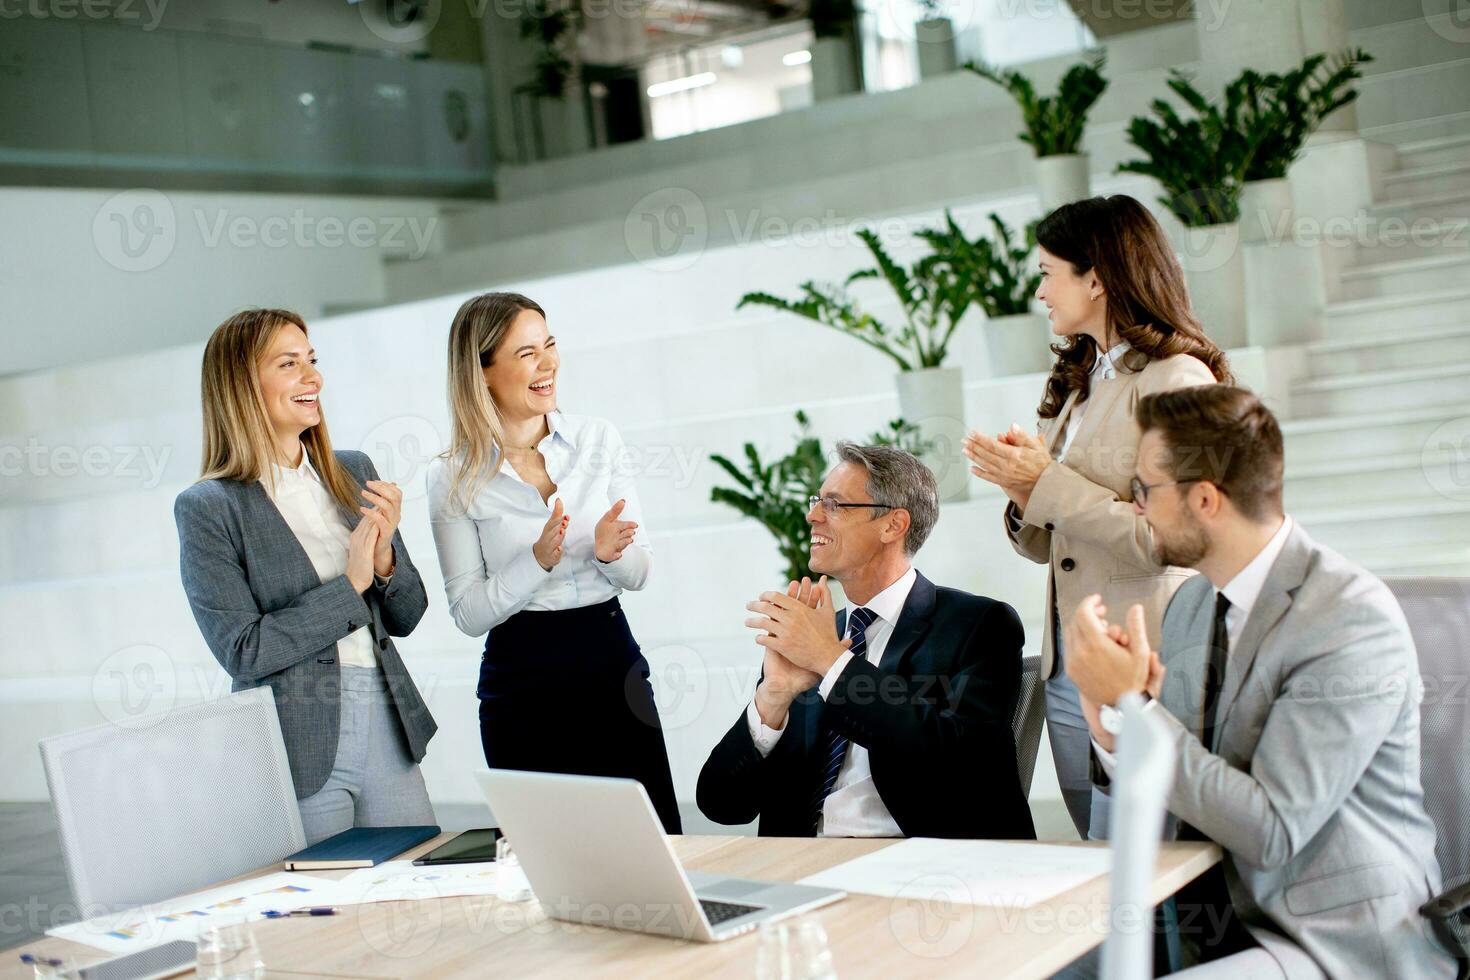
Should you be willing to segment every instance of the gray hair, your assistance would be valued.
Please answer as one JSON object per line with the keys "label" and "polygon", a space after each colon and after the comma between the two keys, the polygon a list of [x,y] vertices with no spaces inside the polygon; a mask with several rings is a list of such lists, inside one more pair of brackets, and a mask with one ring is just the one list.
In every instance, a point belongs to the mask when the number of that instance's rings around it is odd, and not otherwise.
{"label": "gray hair", "polygon": [[836,445],[836,452],[840,461],[861,466],[867,471],[866,489],[873,500],[909,512],[910,526],[905,539],[905,553],[911,559],[925,542],[937,520],[939,507],[937,483],[929,468],[912,454],[888,445],[861,446],[844,440]]}

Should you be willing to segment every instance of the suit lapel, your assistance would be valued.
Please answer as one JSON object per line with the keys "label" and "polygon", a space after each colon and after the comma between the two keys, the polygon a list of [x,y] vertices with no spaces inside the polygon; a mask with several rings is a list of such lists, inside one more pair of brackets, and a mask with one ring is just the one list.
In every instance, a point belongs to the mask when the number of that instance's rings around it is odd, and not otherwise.
{"label": "suit lapel", "polygon": [[1068,454],[1088,444],[1093,435],[1108,419],[1116,403],[1123,394],[1134,390],[1136,375],[1121,370],[1113,379],[1095,381],[1091,384],[1087,405],[1081,419],[1078,423],[1080,427],[1072,443]]}
{"label": "suit lapel", "polygon": [[1311,541],[1297,524],[1292,529],[1281,551],[1268,574],[1262,590],[1247,619],[1238,641],[1228,655],[1225,681],[1222,689],[1217,731],[1223,731],[1230,713],[1250,673],[1262,642],[1288,611],[1293,601],[1293,593],[1304,581],[1311,554]]}
{"label": "suit lapel", "polygon": [[[821,714],[825,703],[814,688],[802,693],[798,698],[806,702],[806,710],[804,714],[804,737],[806,745],[817,745],[821,733]],[[846,608],[836,611],[835,618],[837,635],[840,639],[845,634],[847,619]]]}
{"label": "suit lapel", "polygon": [[879,665],[883,673],[895,673],[903,660],[928,630],[936,602],[936,589],[922,574],[916,573],[916,578],[886,646]]}
{"label": "suit lapel", "polygon": [[1214,590],[1204,591],[1204,600],[1197,604],[1184,628],[1183,639],[1167,648],[1168,659],[1164,682],[1163,702],[1196,736],[1201,734],[1203,719],[1203,690],[1213,619],[1213,602]]}
{"label": "suit lapel", "polygon": [[1050,422],[1050,427],[1047,432],[1045,443],[1048,451],[1055,459],[1061,441],[1061,437],[1065,430],[1067,420],[1074,409],[1081,391],[1074,390],[1068,396],[1059,412]]}

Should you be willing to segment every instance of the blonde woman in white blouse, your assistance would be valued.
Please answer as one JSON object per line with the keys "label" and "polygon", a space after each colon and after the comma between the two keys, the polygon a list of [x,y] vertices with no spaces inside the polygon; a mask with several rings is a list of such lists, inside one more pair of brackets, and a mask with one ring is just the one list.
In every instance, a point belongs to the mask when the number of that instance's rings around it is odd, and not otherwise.
{"label": "blonde woman in white blouse", "polygon": [[653,561],[633,482],[620,465],[623,443],[613,426],[601,419],[563,414],[557,410],[558,352],[541,307],[518,293],[489,293],[468,300],[456,314],[449,341],[449,386],[453,432],[450,451],[432,462],[428,480],[432,523],[451,613],[460,631],[475,637],[487,634],[477,690],[482,746],[489,767],[635,778],[644,785],[668,833],[681,832],[665,744],[648,677],[650,672],[618,602],[620,592],[644,587]]}

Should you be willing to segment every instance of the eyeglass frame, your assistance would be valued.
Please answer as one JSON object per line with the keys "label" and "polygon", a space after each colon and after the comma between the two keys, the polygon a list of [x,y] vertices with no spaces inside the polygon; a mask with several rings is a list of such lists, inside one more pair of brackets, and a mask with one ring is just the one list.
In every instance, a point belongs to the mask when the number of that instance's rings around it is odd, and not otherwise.
{"label": "eyeglass frame", "polygon": [[810,495],[807,499],[809,512],[821,504],[824,513],[829,518],[834,516],[834,508],[839,509],[870,508],[903,509],[890,504],[876,502],[872,503],[840,502],[828,495]]}
{"label": "eyeglass frame", "polygon": [[1146,506],[1149,493],[1154,489],[1170,486],[1180,486],[1194,483],[1203,482],[1203,478],[1162,482],[1154,484],[1145,484],[1135,475],[1130,482],[1130,493],[1134,501],[1141,506]]}

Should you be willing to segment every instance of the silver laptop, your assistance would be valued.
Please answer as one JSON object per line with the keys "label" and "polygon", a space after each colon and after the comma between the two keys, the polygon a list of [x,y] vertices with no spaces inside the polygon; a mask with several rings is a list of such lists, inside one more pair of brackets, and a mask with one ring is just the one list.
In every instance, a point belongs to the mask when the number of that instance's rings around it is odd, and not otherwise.
{"label": "silver laptop", "polygon": [[792,884],[763,882],[683,870],[642,785],[634,780],[486,769],[475,773],[498,825],[508,839],[542,908],[552,918],[707,942],[725,940],[756,928],[761,922],[801,913],[846,897],[843,891]]}

